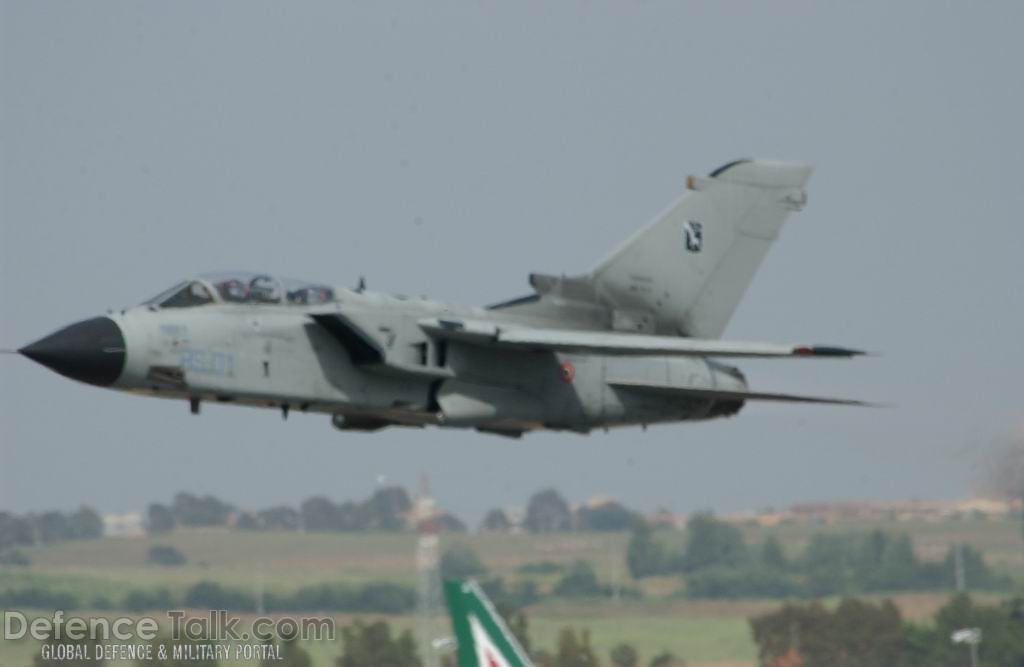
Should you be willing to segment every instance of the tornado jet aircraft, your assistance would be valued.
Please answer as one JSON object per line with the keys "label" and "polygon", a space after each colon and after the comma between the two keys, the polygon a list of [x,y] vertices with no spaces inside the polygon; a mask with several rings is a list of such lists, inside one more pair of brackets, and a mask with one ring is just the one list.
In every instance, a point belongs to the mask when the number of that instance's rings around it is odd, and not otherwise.
{"label": "tornado jet aircraft", "polygon": [[725,361],[740,358],[849,358],[863,352],[834,346],[731,341],[719,339],[788,214],[804,207],[810,165],[743,159],[686,182],[686,191],[661,214],[582,275],[530,275],[531,294],[485,307],[461,307],[433,301],[282,279],[267,274],[221,273],[189,278],[140,305],[73,324],[19,350],[22,355],[80,382],[138,394],[187,401],[193,414],[205,403],[231,404],[326,414],[339,430],[371,431],[387,427],[458,427],[514,437],[541,429],[586,433],[596,429],[735,416],[748,401],[861,404],[857,401],[768,392],[749,388],[742,372]]}

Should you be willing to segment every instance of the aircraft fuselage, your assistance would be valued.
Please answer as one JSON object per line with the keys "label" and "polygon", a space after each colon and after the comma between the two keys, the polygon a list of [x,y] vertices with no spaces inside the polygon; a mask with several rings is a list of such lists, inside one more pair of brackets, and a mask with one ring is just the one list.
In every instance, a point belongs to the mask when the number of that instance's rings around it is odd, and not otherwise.
{"label": "aircraft fuselage", "polygon": [[[42,354],[31,345],[21,352],[73,378],[112,389],[158,397],[189,400],[196,411],[201,403],[226,403],[334,415],[333,424],[341,429],[372,430],[388,425],[470,427],[511,436],[539,428],[585,432],[595,428],[701,419],[735,413],[742,403],[734,401],[692,400],[640,396],[611,387],[605,379],[627,377],[684,385],[746,387],[736,369],[699,357],[621,356],[529,350],[502,350],[430,337],[417,323],[425,318],[462,318],[499,323],[520,320],[494,309],[453,307],[425,299],[402,298],[349,290],[334,290],[336,301],[324,304],[213,303],[189,309],[142,305],[73,325],[33,345],[45,351],[85,327],[110,330],[103,349],[84,350],[81,343],[62,361],[59,353]],[[319,322],[336,314],[371,338],[384,359],[361,359],[356,345]],[[91,365],[103,372],[84,370],[72,359],[90,354],[108,358]],[[544,316],[532,315],[523,320],[534,326],[544,324]],[[576,325],[585,326],[589,318],[579,318]]]}

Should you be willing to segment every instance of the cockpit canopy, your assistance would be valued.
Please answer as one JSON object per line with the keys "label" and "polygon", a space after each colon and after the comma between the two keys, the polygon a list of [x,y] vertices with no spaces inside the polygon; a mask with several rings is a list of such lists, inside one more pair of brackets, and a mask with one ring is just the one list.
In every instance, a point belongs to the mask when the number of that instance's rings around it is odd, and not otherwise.
{"label": "cockpit canopy", "polygon": [[180,283],[145,302],[145,305],[167,308],[195,307],[215,303],[310,305],[326,303],[335,300],[334,290],[328,286],[285,278],[278,278],[267,274],[240,272],[209,273]]}

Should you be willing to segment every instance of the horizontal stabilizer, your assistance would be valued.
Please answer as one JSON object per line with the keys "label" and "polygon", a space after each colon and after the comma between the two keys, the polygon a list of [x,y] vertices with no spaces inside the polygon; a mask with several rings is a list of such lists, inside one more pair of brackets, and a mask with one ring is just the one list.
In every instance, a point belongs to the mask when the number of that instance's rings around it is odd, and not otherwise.
{"label": "horizontal stabilizer", "polygon": [[622,333],[529,328],[525,327],[504,328],[491,322],[432,318],[419,321],[419,325],[429,334],[441,338],[509,349],[595,353],[613,355],[654,355],[775,358],[800,357],[818,357],[847,358],[866,354],[862,351],[831,346],[800,345],[733,341]]}
{"label": "horizontal stabilizer", "polygon": [[876,404],[857,400],[795,395],[791,394],[767,392],[758,392],[742,390],[727,390],[698,387],[683,387],[639,381],[621,380],[609,380],[608,384],[615,387],[681,397],[682,398],[739,401],[751,401],[756,400],[767,401],[844,405],[871,407],[880,407]]}

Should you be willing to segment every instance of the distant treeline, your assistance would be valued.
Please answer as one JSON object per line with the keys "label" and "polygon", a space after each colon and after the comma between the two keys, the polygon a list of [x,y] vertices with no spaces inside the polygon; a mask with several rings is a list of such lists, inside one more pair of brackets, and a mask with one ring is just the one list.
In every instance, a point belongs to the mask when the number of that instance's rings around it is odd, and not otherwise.
{"label": "distant treeline", "polygon": [[175,595],[166,589],[131,589],[118,599],[103,597],[84,598],[72,592],[52,590],[37,586],[30,586],[0,590],[0,608],[63,609],[120,610],[132,612],[159,611],[178,608],[199,609],[221,609],[242,612],[255,612],[261,609],[266,612],[321,612],[399,614],[411,611],[415,603],[415,593],[411,587],[388,583],[370,583],[363,586],[350,586],[335,584],[308,585],[291,593],[267,593],[261,598],[253,592],[208,581],[201,581],[186,589],[183,594]]}
{"label": "distant treeline", "polygon": [[[565,598],[596,598],[617,595],[621,597],[640,597],[640,592],[636,589],[620,587],[616,589],[601,582],[593,566],[589,561],[583,560],[563,564],[546,561],[525,564],[517,570],[522,577],[508,586],[502,577],[486,578],[489,571],[475,551],[465,544],[455,544],[445,549],[440,560],[440,574],[443,579],[461,579],[474,578],[480,581],[481,585],[492,599],[519,607],[527,606],[536,602],[546,595]],[[542,592],[537,582],[529,575],[556,575],[560,575],[546,594]]]}
{"label": "distant treeline", "polygon": [[[599,503],[584,505],[573,511],[565,499],[555,489],[547,489],[530,496],[521,528],[533,533],[549,533],[575,531],[627,531],[633,523],[641,518],[638,514],[612,499]],[[501,521],[497,520],[498,526],[493,525],[501,510],[493,510],[485,518],[483,528],[487,530],[501,530]]]}
{"label": "distant treeline", "polygon": [[[131,589],[116,597],[81,597],[74,593],[37,585],[0,589],[0,607],[47,609],[72,609],[119,610],[138,612],[176,608],[223,609],[241,612],[299,612],[404,613],[412,610],[415,598],[412,587],[389,583],[371,583],[364,586],[352,586],[329,583],[304,586],[291,593],[269,592],[259,597],[254,590],[202,581],[174,594],[166,588]],[[440,561],[440,576],[445,579],[475,578],[494,601],[520,608],[534,604],[547,597],[566,598],[641,597],[638,590],[626,587],[613,588],[600,580],[592,564],[584,559],[564,564],[545,562],[525,564],[511,583],[501,576],[492,576],[475,551],[465,544],[454,544],[444,549]],[[174,547],[155,545],[149,549],[149,561],[175,565],[184,563],[184,557]],[[549,585],[541,586],[533,574],[558,575]]]}
{"label": "distant treeline", "polygon": [[750,619],[752,634],[758,649],[759,665],[818,667],[877,665],[901,667],[953,667],[972,663],[968,645],[950,641],[955,632],[968,628],[978,628],[978,664],[1012,667],[1024,665],[1024,599],[1018,598],[995,605],[978,605],[965,594],[953,596],[927,623],[919,624],[905,621],[896,606],[889,599],[878,604],[853,598],[844,599],[832,610],[818,602],[804,604],[787,604],[780,609]]}
{"label": "distant treeline", "polygon": [[[355,531],[398,531],[407,527],[412,504],[408,494],[402,487],[386,487],[377,490],[366,500],[359,502],[348,501],[338,504],[323,496],[310,497],[297,509],[284,505],[253,512],[238,510],[233,506],[213,496],[197,496],[187,493],[178,493],[170,505],[155,503],[147,508],[147,530],[151,533],[169,532],[178,526],[230,526],[241,530],[318,531],[340,532]],[[453,528],[465,530],[465,526],[453,518]]]}
{"label": "distant treeline", "polygon": [[0,511],[0,551],[17,547],[51,543],[75,539],[87,539],[101,537],[103,533],[103,522],[96,510],[83,506],[76,511],[67,513],[52,511],[19,515]]}
{"label": "distant treeline", "polygon": [[958,557],[967,587],[976,590],[1008,590],[1012,584],[1009,578],[996,576],[986,564],[980,552],[966,545],[951,546],[943,561],[922,561],[917,557],[912,540],[906,533],[893,534],[877,530],[869,533],[815,534],[800,555],[789,559],[774,535],[756,547],[747,544],[741,532],[736,526],[717,520],[709,512],[692,516],[687,525],[687,540],[682,549],[674,550],[661,541],[651,527],[642,522],[635,523],[627,551],[627,564],[633,577],[673,574],[685,575],[685,595],[700,598],[806,597],[893,591],[926,591],[949,590],[953,589]]}
{"label": "distant treeline", "polygon": [[516,527],[531,533],[540,534],[579,531],[627,531],[634,522],[641,519],[640,514],[613,500],[584,505],[573,510],[563,496],[553,489],[546,489],[533,494],[529,499],[521,524],[516,526],[504,510],[496,508],[489,511],[485,516],[480,527],[483,532],[506,532]]}
{"label": "distant treeline", "polygon": [[[415,528],[411,496],[403,487],[391,486],[378,489],[365,500],[336,502],[324,496],[309,497],[297,507],[279,505],[256,511],[243,510],[212,495],[197,495],[185,492],[177,493],[170,503],[151,503],[145,515],[145,529],[152,534],[166,533],[180,526],[191,527],[225,526],[241,530],[336,532],[399,531]],[[626,531],[640,515],[615,501],[573,508],[554,488],[532,494],[520,523],[515,523],[504,510],[496,508],[488,511],[479,528],[486,532],[505,532],[518,528],[531,533],[551,533],[575,531]],[[84,506],[76,512],[64,513],[54,511],[20,516],[0,511],[0,553],[15,547],[50,543],[68,539],[100,538],[103,534],[103,520],[95,510]],[[467,532],[467,524],[453,513],[442,513],[431,518],[432,525],[441,532]]]}
{"label": "distant treeline", "polygon": [[[261,596],[254,591],[203,580],[176,594],[165,588],[145,589],[133,588],[116,598],[102,596],[85,598],[73,592],[56,590],[40,586],[11,587],[0,591],[0,608],[121,610],[131,612],[160,611],[177,608],[202,609],[221,609],[240,612],[323,612],[401,614],[412,611],[415,604],[415,591],[411,586],[380,582],[358,586],[330,583],[308,585],[289,593],[267,592]],[[583,560],[568,567],[550,594],[556,597],[597,597],[610,595],[610,588],[601,584],[591,565]],[[535,581],[522,579],[509,586],[502,577],[478,577],[483,588],[494,600],[520,608],[541,601],[542,595]],[[635,591],[626,591],[627,595],[639,596]]]}
{"label": "distant treeline", "polygon": [[[152,503],[147,509],[146,526],[149,533],[165,533],[179,526],[227,526],[242,530],[333,532],[398,531],[414,528],[411,497],[403,487],[393,486],[378,489],[366,500],[335,502],[324,496],[314,496],[302,502],[298,508],[280,505],[256,511],[242,511],[212,495],[200,496],[182,492],[176,495],[170,504]],[[520,527],[516,526],[504,510],[493,509],[487,513],[480,527],[485,532],[506,532],[518,527],[533,533],[549,533],[575,531],[626,531],[640,515],[615,501],[577,508],[574,512],[567,501],[555,490],[547,489],[531,495]],[[443,513],[430,519],[435,528],[443,532],[466,532],[467,524],[452,513]]]}

